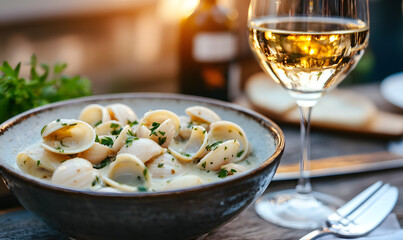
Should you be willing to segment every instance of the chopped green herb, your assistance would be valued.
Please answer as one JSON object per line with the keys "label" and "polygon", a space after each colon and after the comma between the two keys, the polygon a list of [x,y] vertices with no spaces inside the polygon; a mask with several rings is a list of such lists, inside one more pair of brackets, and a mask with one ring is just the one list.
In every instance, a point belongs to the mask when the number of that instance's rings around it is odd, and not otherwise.
{"label": "chopped green herb", "polygon": [[235,169],[231,169],[230,172],[234,173],[237,172]]}
{"label": "chopped green herb", "polygon": [[96,169],[100,169],[104,168],[104,167],[109,165],[113,160],[113,158],[106,157],[108,158],[105,159],[99,163],[94,165],[93,167]]}
{"label": "chopped green herb", "polygon": [[170,160],[174,161],[176,159],[173,158]]}
{"label": "chopped green herb", "polygon": [[99,177],[97,176],[95,176],[95,178],[92,183],[92,186],[94,186],[98,184],[101,185],[102,183]]}
{"label": "chopped green herb", "polygon": [[57,119],[56,122],[60,122],[60,119]]}
{"label": "chopped green herb", "polygon": [[69,124],[69,126],[76,126],[78,124],[76,123],[71,123],[73,124]]}
{"label": "chopped green herb", "polygon": [[207,130],[205,130],[201,133],[205,134]]}
{"label": "chopped green herb", "polygon": [[[150,130],[152,134],[156,132],[155,131],[160,125],[161,124],[157,122],[153,122],[152,124],[152,128],[151,126]],[[151,134],[150,135],[151,137]]]}
{"label": "chopped green herb", "polygon": [[93,125],[96,127],[101,124],[102,124],[102,120],[100,120]]}
{"label": "chopped green herb", "polygon": [[41,161],[39,160],[37,160],[37,164],[35,165],[39,166]]}
{"label": "chopped green herb", "polygon": [[163,145],[166,141],[167,137],[161,137],[163,138],[159,137],[158,140],[159,145]]}
{"label": "chopped green herb", "polygon": [[165,134],[166,133],[162,131],[158,131],[163,137]]}
{"label": "chopped green herb", "polygon": [[45,125],[41,130],[41,136],[47,127],[47,125]]}
{"label": "chopped green herb", "polygon": [[123,129],[124,128],[119,128],[121,129],[115,129],[110,133],[113,135],[119,135],[120,133]]}
{"label": "chopped green herb", "polygon": [[222,143],[222,141],[217,141],[219,142],[216,142],[212,144],[206,146],[206,150],[215,150],[218,146],[218,145]]}
{"label": "chopped green herb", "polygon": [[206,162],[204,162],[200,165],[204,168],[206,168]]}
{"label": "chopped green herb", "polygon": [[109,146],[107,147],[112,147],[114,143],[113,139],[109,137],[105,137],[101,139],[101,144],[104,145]]}
{"label": "chopped green herb", "polygon": [[323,73],[323,72],[319,72],[317,75],[318,79]]}
{"label": "chopped green herb", "polygon": [[132,123],[129,119],[128,122],[128,123],[130,126],[131,128],[133,125],[137,125],[138,123],[137,119],[136,121],[135,119]]}
{"label": "chopped green herb", "polygon": [[136,135],[132,132],[134,131],[128,130],[127,135],[131,136],[135,136]]}
{"label": "chopped green herb", "polygon": [[148,191],[146,187],[140,186],[136,188],[139,190],[137,191],[142,192],[147,192]]}
{"label": "chopped green herb", "polygon": [[190,121],[187,126],[187,128],[192,128],[193,123],[194,122]]}
{"label": "chopped green herb", "polygon": [[219,171],[218,176],[220,178],[224,178],[228,176],[228,171],[225,169],[223,168]]}
{"label": "chopped green herb", "polygon": [[110,128],[114,129],[119,127],[120,125],[115,123],[111,123]]}
{"label": "chopped green herb", "polygon": [[197,130],[199,129],[196,127],[192,129]]}
{"label": "chopped green herb", "polygon": [[227,146],[226,147],[225,145],[224,150],[227,150]]}
{"label": "chopped green herb", "polygon": [[239,130],[239,135],[243,136],[243,135]]}
{"label": "chopped green herb", "polygon": [[165,165],[163,163],[159,163],[161,164],[157,164],[159,165],[156,167],[161,168]]}
{"label": "chopped green herb", "polygon": [[125,142],[126,146],[126,148],[132,145],[133,141],[140,139],[137,137],[132,136],[128,136]]}
{"label": "chopped green herb", "polygon": [[60,125],[64,126],[67,126],[67,123],[63,123]]}
{"label": "chopped green herb", "polygon": [[181,155],[183,155],[187,157],[188,157],[192,156],[190,154],[181,152]]}
{"label": "chopped green herb", "polygon": [[244,153],[244,150],[243,150],[239,152],[238,152],[236,156],[239,157]]}
{"label": "chopped green herb", "polygon": [[95,142],[100,143],[100,141],[98,135],[96,135]]}

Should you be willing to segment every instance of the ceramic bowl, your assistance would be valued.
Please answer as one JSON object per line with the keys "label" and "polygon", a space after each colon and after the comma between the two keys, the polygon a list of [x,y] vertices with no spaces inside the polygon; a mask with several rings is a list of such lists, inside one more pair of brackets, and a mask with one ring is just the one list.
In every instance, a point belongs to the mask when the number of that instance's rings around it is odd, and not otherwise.
{"label": "ceramic bowl", "polygon": [[[0,171],[8,187],[26,209],[36,215],[51,227],[74,238],[85,239],[192,239],[214,230],[233,219],[262,194],[273,178],[284,149],[284,135],[278,126],[268,119],[252,111],[227,103],[203,98],[171,94],[135,93],[97,96],[65,101],[30,110],[11,119],[0,126]],[[229,120],[238,124],[244,129],[251,144],[253,153],[259,161],[256,167],[238,176],[228,177],[222,181],[191,188],[159,192],[123,193],[105,193],[75,190],[54,186],[43,180],[39,180],[23,173],[16,165],[16,155],[31,145],[41,141],[40,135],[41,127],[57,118],[77,118],[81,109],[88,104],[96,103],[104,105],[118,102],[127,104],[140,116],[152,109],[164,108],[185,116],[185,108],[195,105],[207,106],[220,115],[223,120]]]}

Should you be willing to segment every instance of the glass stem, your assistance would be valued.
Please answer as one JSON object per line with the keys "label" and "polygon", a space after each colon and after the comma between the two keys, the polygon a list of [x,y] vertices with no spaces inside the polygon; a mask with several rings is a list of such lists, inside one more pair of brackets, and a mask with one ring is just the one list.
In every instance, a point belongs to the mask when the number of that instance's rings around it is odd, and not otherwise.
{"label": "glass stem", "polygon": [[309,194],[312,192],[312,188],[310,182],[310,126],[310,122],[312,106],[299,106],[301,114],[301,122],[300,127],[301,135],[300,133],[301,141],[301,148],[300,171],[300,177],[296,189],[297,193],[302,194]]}

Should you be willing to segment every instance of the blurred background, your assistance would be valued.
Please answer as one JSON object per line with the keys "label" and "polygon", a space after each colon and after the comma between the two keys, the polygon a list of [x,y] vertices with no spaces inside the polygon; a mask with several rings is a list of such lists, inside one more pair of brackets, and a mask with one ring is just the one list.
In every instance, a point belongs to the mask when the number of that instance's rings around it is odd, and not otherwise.
{"label": "blurred background", "polygon": [[[93,84],[93,94],[117,92],[136,92],[143,91],[178,92],[179,46],[180,21],[190,15],[200,0],[88,0],[84,1],[76,0],[63,1],[43,0],[0,0],[0,62],[7,60],[14,67],[19,61],[28,62],[32,53],[36,54],[39,62],[50,62],[61,61],[69,63],[65,73],[73,75],[79,74],[90,78]],[[361,83],[378,82],[393,73],[403,71],[403,0],[369,0],[371,17],[370,46],[354,72],[343,83],[344,85]],[[248,47],[246,21],[249,0],[218,0],[217,3],[224,8],[229,9],[236,24],[237,50],[236,60],[241,67],[239,88],[242,89],[245,79],[252,73],[260,70]]]}

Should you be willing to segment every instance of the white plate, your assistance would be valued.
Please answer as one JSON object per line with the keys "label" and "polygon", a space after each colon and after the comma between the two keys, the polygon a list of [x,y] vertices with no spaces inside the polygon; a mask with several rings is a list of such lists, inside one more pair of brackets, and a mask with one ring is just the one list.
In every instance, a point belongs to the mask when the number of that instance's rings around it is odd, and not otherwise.
{"label": "white plate", "polygon": [[380,86],[381,93],[386,100],[396,106],[403,108],[403,72],[398,72],[400,73],[396,73],[389,76],[383,80]]}

